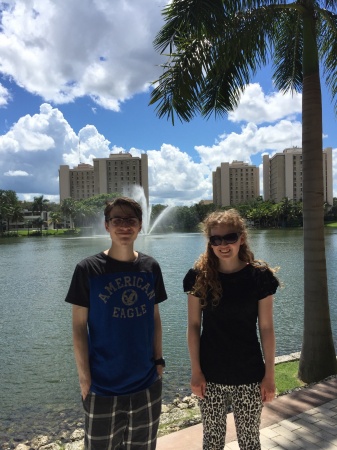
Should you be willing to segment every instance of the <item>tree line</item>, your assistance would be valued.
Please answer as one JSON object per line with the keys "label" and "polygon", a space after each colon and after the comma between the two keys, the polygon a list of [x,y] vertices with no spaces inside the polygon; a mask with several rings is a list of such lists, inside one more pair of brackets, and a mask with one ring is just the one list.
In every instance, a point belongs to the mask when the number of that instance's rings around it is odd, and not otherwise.
{"label": "tree line", "polygon": [[[102,194],[81,200],[65,199],[60,204],[51,202],[42,195],[35,197],[31,202],[19,200],[16,193],[10,190],[0,190],[0,218],[2,234],[10,229],[10,224],[23,224],[28,229],[34,227],[39,228],[42,232],[42,227],[52,224],[54,229],[64,228],[66,226],[72,229],[87,227],[94,227],[103,222],[103,211],[105,203],[120,194]],[[303,223],[303,217],[302,202],[289,200],[285,198],[280,202],[264,201],[261,196],[254,200],[234,206],[252,227],[265,228],[302,227]],[[209,213],[219,209],[227,209],[231,207],[218,208],[212,203],[201,202],[190,206],[177,206],[170,208],[170,211],[156,227],[155,232],[194,232],[199,231],[199,225]],[[333,198],[333,205],[324,205],[325,221],[337,221],[337,198]],[[168,205],[157,204],[152,206],[150,224],[154,222]],[[48,212],[48,221],[44,221],[40,216],[43,211]],[[25,210],[37,215],[33,218],[24,214]]]}

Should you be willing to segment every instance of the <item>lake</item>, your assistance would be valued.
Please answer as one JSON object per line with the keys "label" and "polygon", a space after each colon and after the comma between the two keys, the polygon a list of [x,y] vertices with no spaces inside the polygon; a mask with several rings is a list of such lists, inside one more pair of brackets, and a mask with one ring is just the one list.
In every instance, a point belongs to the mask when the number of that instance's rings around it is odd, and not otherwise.
{"label": "lake", "polygon": [[[82,238],[33,237],[0,240],[0,283],[1,305],[0,328],[0,370],[2,385],[0,403],[0,436],[11,437],[17,436],[27,438],[37,434],[56,434],[82,419],[82,407],[72,347],[71,324],[71,306],[64,301],[76,263],[85,257],[108,248],[110,241],[107,235]],[[169,299],[161,305],[164,355],[167,363],[164,379],[164,401],[170,402],[178,392],[183,396],[190,394],[189,383],[189,361],[186,343],[187,303],[182,287],[182,278],[205,247],[205,239],[200,233],[139,236],[136,242],[136,249],[153,256],[160,262]],[[300,351],[303,328],[303,253],[302,230],[251,230],[250,235],[251,246],[257,259],[265,259],[272,267],[280,265],[279,277],[285,286],[276,293],[274,314],[278,356]],[[337,229],[326,229],[326,249],[330,304],[334,341],[337,348]]]}

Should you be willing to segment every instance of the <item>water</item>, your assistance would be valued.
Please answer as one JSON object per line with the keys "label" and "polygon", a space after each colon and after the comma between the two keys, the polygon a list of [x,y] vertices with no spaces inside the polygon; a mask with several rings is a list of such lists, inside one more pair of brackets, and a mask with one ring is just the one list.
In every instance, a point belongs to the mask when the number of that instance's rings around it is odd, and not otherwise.
{"label": "water", "polygon": [[[71,325],[71,307],[64,300],[75,265],[80,259],[108,248],[110,241],[106,235],[92,238],[56,238],[52,237],[5,239],[0,242],[0,300],[1,304],[0,327],[0,374],[1,378],[0,411],[0,437],[0,444],[13,437],[30,438],[36,434],[60,435],[64,430],[74,427],[82,418],[82,408],[72,348]],[[164,353],[167,363],[164,381],[164,399],[168,402],[178,393],[185,395],[189,394],[189,361],[186,343],[187,308],[186,296],[182,291],[182,278],[205,247],[204,237],[199,234],[169,234],[165,235],[138,236],[136,248],[155,257],[161,264],[169,299],[161,305],[164,340]],[[285,286],[275,295],[275,327],[277,343],[277,356],[300,351],[303,328],[303,251],[301,230],[252,230],[250,239],[256,258],[264,259],[272,266],[280,266],[279,277]],[[326,230],[326,246],[330,304],[334,341],[337,349],[337,242],[337,230]]]}

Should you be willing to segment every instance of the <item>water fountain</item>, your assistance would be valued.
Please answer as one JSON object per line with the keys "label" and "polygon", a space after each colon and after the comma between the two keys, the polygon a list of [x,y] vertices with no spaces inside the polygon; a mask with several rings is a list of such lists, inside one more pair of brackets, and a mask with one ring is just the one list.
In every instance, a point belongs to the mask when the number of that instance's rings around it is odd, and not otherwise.
{"label": "water fountain", "polygon": [[152,208],[152,205],[148,205],[147,200],[145,196],[143,186],[136,185],[132,187],[129,195],[141,205],[143,212],[143,217],[142,232],[146,235],[150,235],[153,231],[168,213],[172,210],[173,206],[168,206],[160,213],[156,219],[153,224],[150,224]]}
{"label": "water fountain", "polygon": [[148,232],[148,234],[152,234],[151,233],[157,226],[168,214],[173,208],[173,206],[168,206],[162,211],[161,211],[157,218],[156,218],[154,222],[151,226]]}

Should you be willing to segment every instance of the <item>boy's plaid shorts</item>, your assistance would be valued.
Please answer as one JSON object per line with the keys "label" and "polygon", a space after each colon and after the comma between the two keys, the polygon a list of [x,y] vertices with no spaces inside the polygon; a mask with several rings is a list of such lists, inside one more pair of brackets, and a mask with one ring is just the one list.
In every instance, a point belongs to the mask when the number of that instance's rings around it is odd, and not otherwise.
{"label": "boy's plaid shorts", "polygon": [[119,396],[103,397],[91,392],[87,396],[83,402],[85,413],[85,450],[154,450],[156,446],[157,432],[160,418],[161,406],[162,380],[159,378],[155,383],[145,390],[132,394]]}

